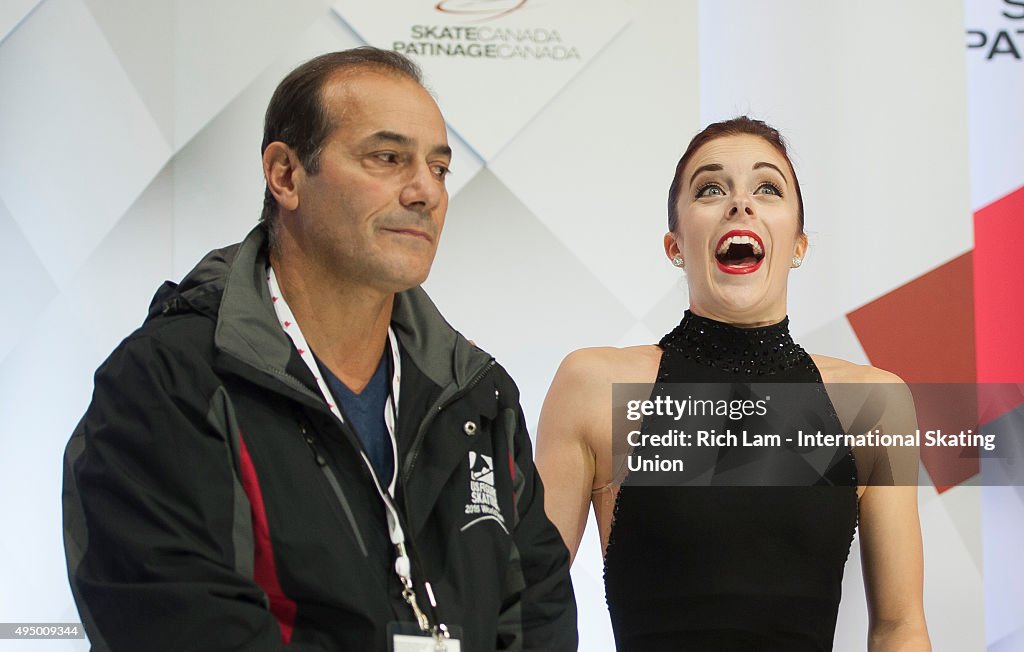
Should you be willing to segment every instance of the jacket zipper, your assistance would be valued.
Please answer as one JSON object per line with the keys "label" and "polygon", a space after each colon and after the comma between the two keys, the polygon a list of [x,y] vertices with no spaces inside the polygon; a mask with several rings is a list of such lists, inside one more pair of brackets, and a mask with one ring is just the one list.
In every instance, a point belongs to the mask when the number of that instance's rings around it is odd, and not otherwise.
{"label": "jacket zipper", "polygon": [[363,556],[368,558],[368,551],[350,505],[334,473],[323,454],[317,449],[315,437],[307,431],[305,424],[300,420],[299,424],[301,435],[313,454],[314,460],[323,474],[342,509],[354,533]]}
{"label": "jacket zipper", "polygon": [[[403,486],[406,484],[418,457],[424,435],[427,429],[438,414],[451,404],[471,391],[496,364],[496,360],[492,358],[482,369],[475,374],[468,384],[442,402],[435,403],[428,412],[418,428],[416,436],[411,447],[408,459],[402,471],[401,478]],[[408,513],[407,494],[406,496],[406,511]]]}

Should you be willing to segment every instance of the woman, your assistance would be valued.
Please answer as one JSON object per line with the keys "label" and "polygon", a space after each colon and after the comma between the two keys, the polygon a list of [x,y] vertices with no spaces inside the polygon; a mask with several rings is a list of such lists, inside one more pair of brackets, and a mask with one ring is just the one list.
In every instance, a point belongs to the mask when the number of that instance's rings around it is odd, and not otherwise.
{"label": "woman", "polygon": [[[546,486],[546,510],[575,557],[592,503],[604,550],[606,593],[619,650],[831,650],[843,569],[858,523],[870,618],[870,650],[930,650],[922,606],[922,557],[916,486],[882,486],[879,478],[901,470],[916,478],[916,452],[882,456],[876,450],[848,450],[816,484],[827,487],[686,487],[624,486],[612,463],[612,383],[717,383],[743,381],[813,383],[828,390],[823,406],[813,418],[848,432],[912,432],[916,425],[909,393],[896,376],[877,369],[804,352],[789,336],[787,314],[787,274],[801,265],[807,248],[800,188],[781,135],[763,122],[742,117],[709,126],[694,138],[678,164],[669,197],[669,230],[664,239],[666,257],[686,274],[691,306],[680,324],[656,345],[585,349],[569,354],[560,366],[544,404],[538,429],[537,462]],[[879,383],[891,389],[877,399]]]}

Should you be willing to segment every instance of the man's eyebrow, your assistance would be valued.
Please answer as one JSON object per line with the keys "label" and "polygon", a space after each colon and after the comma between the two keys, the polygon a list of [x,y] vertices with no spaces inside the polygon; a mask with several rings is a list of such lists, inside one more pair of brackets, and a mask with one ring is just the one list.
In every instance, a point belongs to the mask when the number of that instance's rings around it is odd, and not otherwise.
{"label": "man's eyebrow", "polygon": [[407,146],[412,143],[412,139],[405,135],[390,131],[382,130],[372,134],[365,140],[368,142],[375,142],[380,141],[391,142],[400,145]]}
{"label": "man's eyebrow", "polygon": [[755,163],[752,169],[756,170],[763,168],[770,168],[776,170],[785,182],[786,180],[786,176],[779,167],[771,163],[762,161]]}
{"label": "man's eyebrow", "polygon": [[708,164],[700,167],[696,169],[691,177],[690,184],[692,184],[697,176],[703,172],[714,171],[721,171],[725,168],[720,164]]}
{"label": "man's eyebrow", "polygon": [[[413,139],[400,133],[384,130],[374,133],[365,140],[368,142],[390,142],[400,146],[407,147],[413,145]],[[430,154],[452,157],[452,149],[447,144],[439,144],[432,148]]]}

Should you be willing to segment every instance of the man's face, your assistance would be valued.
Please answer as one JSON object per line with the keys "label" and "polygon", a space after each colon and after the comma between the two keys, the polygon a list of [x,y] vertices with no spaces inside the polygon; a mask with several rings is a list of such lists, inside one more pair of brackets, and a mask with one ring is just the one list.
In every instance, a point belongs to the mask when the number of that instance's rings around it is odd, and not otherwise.
{"label": "man's face", "polygon": [[363,70],[330,79],[323,90],[323,100],[335,127],[323,144],[318,174],[311,175],[303,170],[297,176],[298,204],[293,234],[311,269],[334,276],[340,282],[391,293],[419,285],[426,279],[435,254],[448,203],[445,179],[452,154],[447,142],[445,124],[436,103],[420,85],[404,77]]}

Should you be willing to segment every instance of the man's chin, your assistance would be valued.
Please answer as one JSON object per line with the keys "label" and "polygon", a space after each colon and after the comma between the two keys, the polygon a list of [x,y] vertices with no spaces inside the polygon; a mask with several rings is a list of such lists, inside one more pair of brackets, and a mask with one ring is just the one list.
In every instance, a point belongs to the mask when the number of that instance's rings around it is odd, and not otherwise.
{"label": "man's chin", "polygon": [[420,267],[409,266],[404,268],[398,273],[392,275],[387,284],[390,292],[397,293],[403,291],[422,285],[428,277],[431,265]]}

